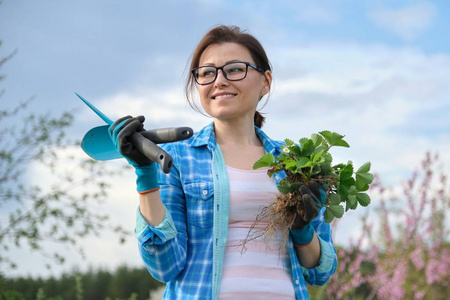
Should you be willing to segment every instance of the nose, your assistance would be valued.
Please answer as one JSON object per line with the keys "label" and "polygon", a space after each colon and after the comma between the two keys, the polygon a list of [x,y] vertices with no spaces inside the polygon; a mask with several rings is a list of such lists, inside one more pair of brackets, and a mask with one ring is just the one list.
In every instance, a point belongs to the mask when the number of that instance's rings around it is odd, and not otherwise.
{"label": "nose", "polygon": [[214,84],[216,86],[221,86],[228,85],[228,81],[225,77],[223,71],[224,70],[218,70],[217,76],[215,81]]}

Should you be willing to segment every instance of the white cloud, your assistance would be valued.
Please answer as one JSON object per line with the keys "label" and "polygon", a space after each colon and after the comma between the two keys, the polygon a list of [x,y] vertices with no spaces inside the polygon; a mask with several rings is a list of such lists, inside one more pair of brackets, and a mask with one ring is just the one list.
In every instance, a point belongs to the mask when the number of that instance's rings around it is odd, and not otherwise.
{"label": "white cloud", "polygon": [[[262,111],[267,113],[266,131],[277,139],[291,138],[296,139],[326,129],[345,134],[350,144],[351,149],[336,149],[336,157],[345,161],[350,158],[359,164],[372,160],[374,171],[379,172],[391,181],[407,174],[430,148],[443,153],[450,147],[450,142],[440,132],[449,122],[442,112],[449,109],[447,97],[450,87],[447,83],[450,79],[450,57],[443,55],[433,55],[406,48],[392,48],[376,45],[363,46],[355,44],[311,44],[301,48],[288,48],[272,49],[275,81],[271,97],[267,105]],[[98,100],[98,107],[115,120],[125,114],[137,115],[142,114],[147,116],[146,128],[177,126],[189,126],[196,130],[209,123],[210,119],[194,111],[186,104],[182,90],[144,85],[130,92],[123,92]],[[431,132],[422,135],[418,129]]]}
{"label": "white cloud", "polygon": [[[92,102],[97,108],[114,121],[121,117],[128,115],[136,116],[143,115],[147,118],[143,126],[147,129],[182,126],[188,126],[197,130],[212,121],[199,113],[194,111],[186,102],[183,92],[177,89],[163,89],[152,86],[141,86],[136,91],[127,92],[123,91],[116,94],[106,96],[102,98]],[[81,122],[90,122],[94,119],[98,118],[90,109],[84,109],[82,113],[78,118]],[[98,119],[99,123],[103,122]]]}
{"label": "white cloud", "polygon": [[396,9],[383,8],[377,9],[369,13],[369,18],[373,20],[375,24],[386,30],[391,32],[408,41],[416,39],[424,33],[432,25],[436,12],[435,6],[429,2],[422,2]]}
{"label": "white cloud", "polygon": [[446,154],[450,145],[450,140],[446,139],[445,128],[450,127],[450,122],[444,112],[450,113],[448,101],[450,74],[450,56],[425,54],[416,50],[373,46],[330,44],[312,44],[301,49],[284,49],[275,52],[274,66],[282,66],[275,69],[275,82],[270,101],[263,112],[268,112],[266,130],[274,137],[278,139],[290,138],[295,139],[326,129],[345,134],[351,146],[350,149],[335,149],[336,158],[346,161],[350,158],[356,162],[372,161],[374,171],[381,173],[388,182],[395,182],[413,169],[423,157],[426,151],[431,150]]}

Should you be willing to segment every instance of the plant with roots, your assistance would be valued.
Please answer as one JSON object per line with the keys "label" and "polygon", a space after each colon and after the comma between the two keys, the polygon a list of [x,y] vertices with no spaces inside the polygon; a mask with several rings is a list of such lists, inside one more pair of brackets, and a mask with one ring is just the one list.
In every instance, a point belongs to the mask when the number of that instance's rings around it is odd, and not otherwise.
{"label": "plant with roots", "polygon": [[341,218],[346,210],[355,210],[360,205],[366,207],[370,202],[370,196],[366,193],[374,177],[370,172],[370,162],[364,163],[356,172],[352,161],[333,165],[333,159],[329,151],[332,147],[349,147],[348,143],[344,140],[344,136],[334,132],[322,131],[317,134],[312,134],[310,138],[301,138],[297,144],[287,138],[282,148],[283,152],[276,157],[270,153],[263,156],[254,164],[253,169],[267,167],[269,177],[276,173],[283,172],[287,175],[278,185],[279,193],[276,200],[268,207],[264,208],[262,212],[257,218],[256,223],[268,219],[268,225],[264,232],[270,234],[280,229],[286,237],[297,214],[303,214],[303,209],[299,187],[313,181],[320,183],[326,190],[326,200],[323,204],[326,208],[324,215],[326,222],[330,223],[335,218]]}

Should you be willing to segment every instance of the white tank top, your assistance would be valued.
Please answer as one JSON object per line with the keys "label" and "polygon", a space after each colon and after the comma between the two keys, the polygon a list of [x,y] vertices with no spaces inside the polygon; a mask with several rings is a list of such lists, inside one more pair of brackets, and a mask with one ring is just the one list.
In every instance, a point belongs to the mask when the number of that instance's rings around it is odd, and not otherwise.
{"label": "white tank top", "polygon": [[[274,236],[270,241],[266,241],[261,238],[247,242],[243,251],[242,243],[246,238],[252,225],[263,207],[267,206],[276,199],[277,189],[275,182],[267,174],[267,170],[239,170],[227,166],[227,171],[230,187],[230,205],[227,244],[225,251],[221,284],[219,292],[219,299],[231,299],[235,300],[244,299],[295,299],[295,294],[290,266],[288,253],[284,245],[280,247],[281,235]],[[265,227],[266,223],[262,223],[259,228]]]}

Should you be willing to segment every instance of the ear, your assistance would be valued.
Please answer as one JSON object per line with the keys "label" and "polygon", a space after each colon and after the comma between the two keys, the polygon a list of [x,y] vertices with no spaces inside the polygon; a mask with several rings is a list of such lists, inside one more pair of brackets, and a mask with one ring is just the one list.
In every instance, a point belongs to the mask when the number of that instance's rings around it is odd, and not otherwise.
{"label": "ear", "polygon": [[271,87],[272,81],[272,75],[271,71],[268,70],[264,72],[264,84],[263,88],[264,94],[270,93],[269,92]]}

